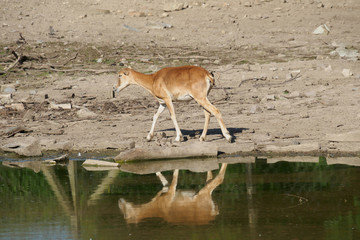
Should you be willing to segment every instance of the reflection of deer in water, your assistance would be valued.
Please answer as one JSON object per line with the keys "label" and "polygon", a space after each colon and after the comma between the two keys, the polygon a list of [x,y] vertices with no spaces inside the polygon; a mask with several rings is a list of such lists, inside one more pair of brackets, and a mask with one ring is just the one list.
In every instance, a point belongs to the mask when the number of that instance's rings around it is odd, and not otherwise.
{"label": "reflection of deer in water", "polygon": [[223,163],[218,175],[213,179],[211,171],[207,171],[207,182],[203,188],[198,192],[182,190],[176,190],[178,179],[179,170],[174,170],[172,182],[169,187],[167,187],[168,183],[165,177],[160,172],[156,173],[164,187],[151,201],[145,204],[135,205],[122,199],[119,200],[119,207],[123,213],[127,223],[138,223],[147,218],[161,218],[170,223],[195,224],[199,225],[206,224],[215,219],[219,212],[217,207],[213,201],[211,195],[214,189],[223,182],[227,164]]}

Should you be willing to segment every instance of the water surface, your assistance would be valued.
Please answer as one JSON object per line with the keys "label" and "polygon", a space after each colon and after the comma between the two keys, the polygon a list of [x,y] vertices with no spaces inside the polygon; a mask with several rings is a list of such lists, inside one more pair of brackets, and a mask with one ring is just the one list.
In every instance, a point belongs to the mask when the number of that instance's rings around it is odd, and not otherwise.
{"label": "water surface", "polygon": [[[71,161],[67,164],[50,166],[35,162],[11,162],[3,161],[0,165],[0,239],[202,239],[360,239],[360,167],[342,164],[328,165],[325,158],[316,159],[312,162],[291,162],[283,161],[272,163],[263,159],[251,160],[246,163],[240,159],[231,159],[232,164],[219,163],[217,159],[201,160],[179,160],[122,165],[121,170],[83,167],[81,161]],[[226,163],[226,159],[219,160]]]}

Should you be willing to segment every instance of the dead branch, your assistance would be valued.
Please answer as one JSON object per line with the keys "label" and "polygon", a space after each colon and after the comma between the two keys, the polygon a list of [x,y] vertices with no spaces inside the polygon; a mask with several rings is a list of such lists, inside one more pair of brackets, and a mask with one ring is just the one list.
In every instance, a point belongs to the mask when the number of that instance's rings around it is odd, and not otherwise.
{"label": "dead branch", "polygon": [[79,53],[77,52],[76,52],[75,56],[67,60],[63,65],[64,67],[66,65],[70,62],[76,59]]}
{"label": "dead branch", "polygon": [[250,78],[242,80],[238,86],[239,87],[244,83],[250,81],[254,81],[256,82],[260,80],[263,81],[264,81],[268,78],[265,76],[260,76],[262,77],[258,77]]}
{"label": "dead branch", "polygon": [[22,55],[18,55],[14,50],[12,51],[13,55],[17,58],[16,59],[14,62],[4,69],[5,71],[6,72],[7,72],[11,69],[15,67],[18,63],[20,63],[23,57]]}
{"label": "dead branch", "polygon": [[35,67],[37,66],[30,66],[25,69],[27,70],[31,70],[43,72],[69,72],[67,73],[76,72],[90,72],[95,74],[110,73],[114,72],[115,74],[116,70],[110,69],[81,69],[77,68],[73,69],[66,69],[56,68],[55,66],[51,65],[42,65],[42,66]]}

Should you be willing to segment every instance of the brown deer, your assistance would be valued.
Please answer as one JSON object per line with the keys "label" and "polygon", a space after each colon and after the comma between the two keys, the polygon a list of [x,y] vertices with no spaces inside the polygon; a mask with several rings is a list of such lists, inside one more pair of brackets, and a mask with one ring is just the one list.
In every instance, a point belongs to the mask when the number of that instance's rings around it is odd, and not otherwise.
{"label": "brown deer", "polygon": [[119,78],[113,90],[119,92],[131,84],[138,85],[144,88],[152,94],[160,103],[159,107],[153,118],[153,122],[149,133],[147,137],[148,142],[153,138],[155,125],[159,116],[167,106],[176,131],[176,136],[175,141],[180,141],[182,137],[182,134],[177,122],[174,107],[172,101],[189,101],[193,99],[203,107],[205,115],[205,122],[203,131],[200,137],[200,141],[204,141],[206,136],[211,114],[215,116],[220,126],[223,135],[227,140],[228,142],[232,142],[232,138],[225,125],[220,112],[216,107],[211,104],[207,97],[215,81],[212,75],[208,71],[201,67],[195,66],[184,66],[180,67],[172,67],[164,68],[155,73],[149,75],[140,73],[128,68],[122,69],[119,73]]}
{"label": "brown deer", "polygon": [[170,223],[201,225],[207,224],[214,219],[219,213],[218,208],[212,199],[212,191],[223,182],[227,165],[226,163],[223,163],[219,172],[215,178],[212,177],[212,172],[208,170],[207,177],[207,182],[203,188],[198,192],[182,190],[176,190],[177,186],[179,170],[174,170],[171,184],[168,187],[168,183],[165,177],[159,172],[157,174],[163,185],[163,189],[157,193],[155,197],[150,202],[139,205],[135,205],[122,199],[119,199],[118,204],[122,212],[127,223],[138,223],[145,219],[152,218],[161,218]]}

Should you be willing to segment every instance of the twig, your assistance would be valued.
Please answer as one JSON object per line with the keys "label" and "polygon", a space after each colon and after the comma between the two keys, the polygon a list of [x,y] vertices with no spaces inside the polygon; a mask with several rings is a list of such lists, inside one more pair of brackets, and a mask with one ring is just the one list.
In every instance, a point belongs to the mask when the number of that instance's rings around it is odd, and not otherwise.
{"label": "twig", "polygon": [[116,70],[110,69],[99,70],[97,69],[59,69],[52,66],[47,65],[47,66],[37,68],[32,66],[26,69],[40,71],[59,72],[91,72],[96,74],[116,72]]}
{"label": "twig", "polygon": [[264,81],[268,78],[265,76],[260,76],[262,77],[258,77],[250,78],[242,80],[238,86],[239,87],[244,83],[250,81],[257,81],[262,80],[260,81]]}
{"label": "twig", "polygon": [[288,208],[293,208],[301,205],[309,201],[308,199],[294,194],[290,194],[286,193],[288,194],[283,194],[289,197],[291,197],[298,198],[299,202],[299,203],[293,206],[287,207]]}
{"label": "twig", "polygon": [[68,62],[67,60],[63,65],[63,66],[67,65],[70,61],[72,61],[76,59],[79,53],[77,51],[75,55],[75,56],[69,59],[68,58]]}
{"label": "twig", "polygon": [[18,55],[13,49],[12,53],[15,55],[16,59],[15,62],[14,62],[4,69],[5,71],[6,72],[7,72],[11,69],[15,67],[20,61],[23,57],[22,55]]}
{"label": "twig", "polygon": [[20,37],[18,41],[20,40],[24,42],[26,45],[27,43],[26,39],[22,36],[22,33],[19,33]]}

